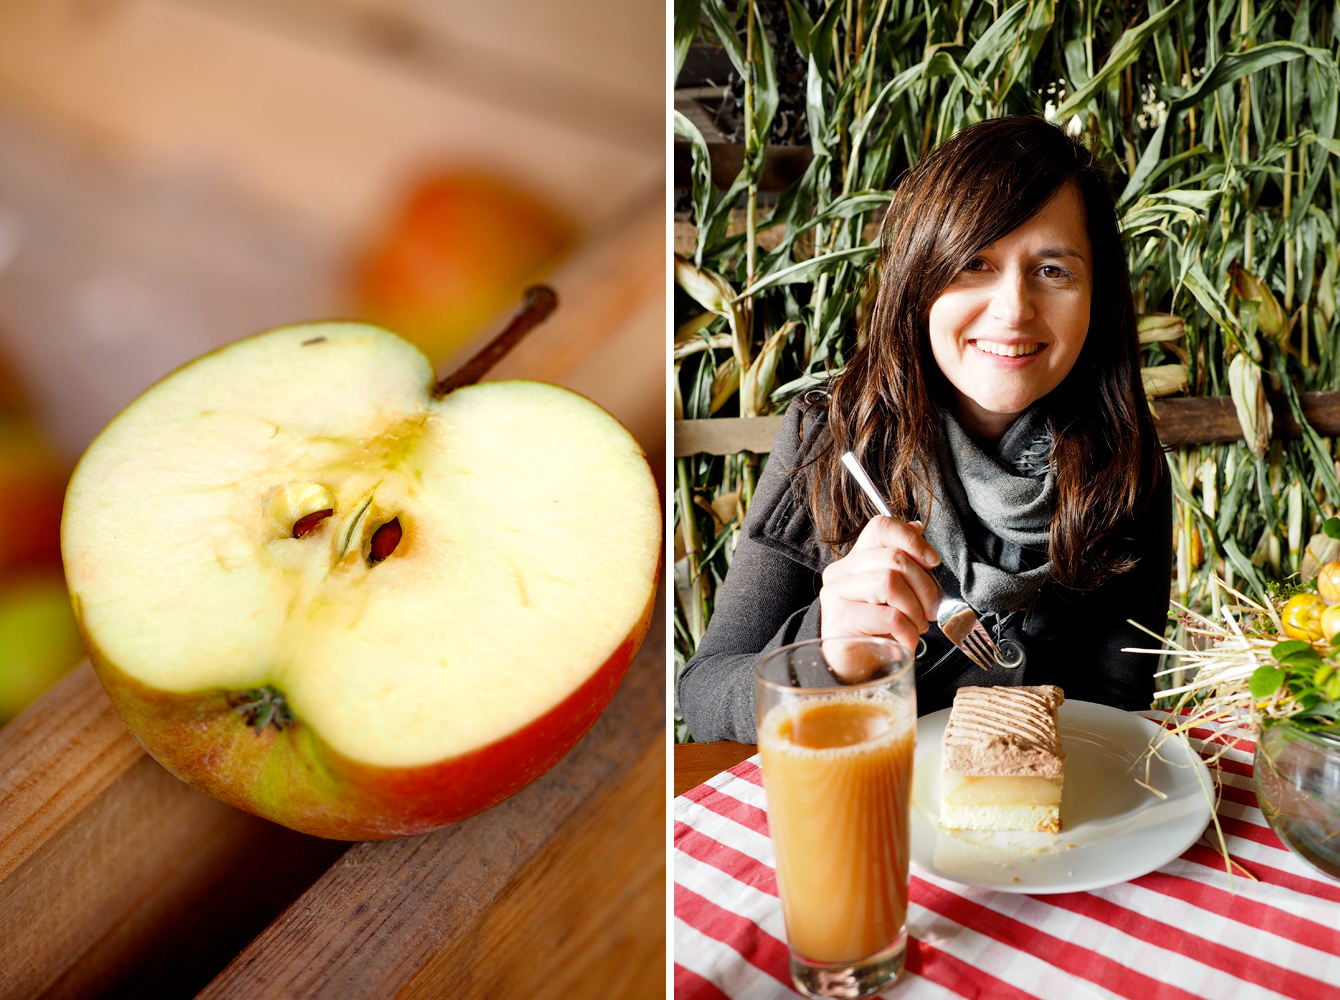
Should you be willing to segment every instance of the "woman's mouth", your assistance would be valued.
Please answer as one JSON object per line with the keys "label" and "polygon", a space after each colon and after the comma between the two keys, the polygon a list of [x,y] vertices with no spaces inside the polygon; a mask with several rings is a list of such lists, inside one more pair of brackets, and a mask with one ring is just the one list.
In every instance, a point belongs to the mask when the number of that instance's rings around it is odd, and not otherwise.
{"label": "woman's mouth", "polygon": [[978,339],[970,342],[985,353],[1008,358],[1013,358],[1031,355],[1039,351],[1044,345],[1040,342],[998,342]]}

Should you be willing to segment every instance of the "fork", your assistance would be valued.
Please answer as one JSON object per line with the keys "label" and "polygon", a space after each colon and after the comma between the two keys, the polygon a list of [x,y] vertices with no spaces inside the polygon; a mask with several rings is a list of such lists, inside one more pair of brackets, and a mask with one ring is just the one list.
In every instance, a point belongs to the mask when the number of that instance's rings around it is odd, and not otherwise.
{"label": "fork", "polygon": [[[943,634],[976,665],[983,670],[990,670],[994,663],[1005,665],[1000,652],[990,635],[982,625],[976,613],[967,603],[947,595],[942,591],[936,610],[936,621]],[[891,511],[870,478],[852,452],[842,455],[841,460],[866,495],[882,515],[892,517]]]}

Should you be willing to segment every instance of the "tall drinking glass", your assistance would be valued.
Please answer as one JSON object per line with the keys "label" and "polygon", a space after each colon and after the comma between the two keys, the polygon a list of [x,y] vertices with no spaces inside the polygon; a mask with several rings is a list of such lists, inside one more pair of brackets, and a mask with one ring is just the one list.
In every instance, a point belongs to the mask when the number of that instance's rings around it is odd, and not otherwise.
{"label": "tall drinking glass", "polygon": [[[913,660],[904,647],[886,638],[815,639],[784,647],[762,656],[755,668],[758,739],[793,981],[799,991],[809,997],[855,998],[871,996],[887,985],[902,969],[906,947],[910,805],[916,718]],[[839,677],[862,679],[845,684]]]}

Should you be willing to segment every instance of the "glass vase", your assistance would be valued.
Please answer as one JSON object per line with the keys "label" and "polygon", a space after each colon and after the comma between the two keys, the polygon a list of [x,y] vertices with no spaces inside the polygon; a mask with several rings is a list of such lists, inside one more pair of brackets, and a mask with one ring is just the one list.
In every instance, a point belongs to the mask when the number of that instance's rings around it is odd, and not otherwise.
{"label": "glass vase", "polygon": [[1274,832],[1289,849],[1313,868],[1330,878],[1340,881],[1340,732],[1305,732],[1285,723],[1266,728],[1258,735],[1254,765],[1254,784],[1259,806]]}

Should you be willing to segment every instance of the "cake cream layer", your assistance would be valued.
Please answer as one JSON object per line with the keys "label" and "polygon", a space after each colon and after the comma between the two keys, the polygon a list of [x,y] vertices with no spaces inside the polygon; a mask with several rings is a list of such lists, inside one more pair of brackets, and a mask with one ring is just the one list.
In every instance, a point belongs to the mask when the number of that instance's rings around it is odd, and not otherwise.
{"label": "cake cream layer", "polygon": [[942,770],[974,776],[1032,776],[1060,780],[1065,759],[1057,728],[1057,711],[1064,700],[1062,689],[1052,685],[1009,687],[965,687],[958,689],[942,741]]}
{"label": "cake cream layer", "polygon": [[1060,831],[1059,805],[1019,805],[1010,807],[990,806],[951,806],[942,804],[940,811],[940,826],[949,829],[989,831],[1033,831],[1056,833]]}
{"label": "cake cream layer", "polygon": [[1059,806],[1062,794],[1062,779],[1031,776],[971,776],[942,770],[940,790],[942,805],[976,807]]}

